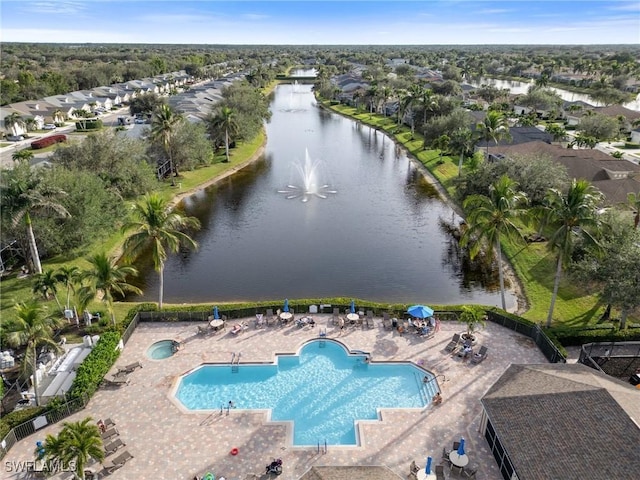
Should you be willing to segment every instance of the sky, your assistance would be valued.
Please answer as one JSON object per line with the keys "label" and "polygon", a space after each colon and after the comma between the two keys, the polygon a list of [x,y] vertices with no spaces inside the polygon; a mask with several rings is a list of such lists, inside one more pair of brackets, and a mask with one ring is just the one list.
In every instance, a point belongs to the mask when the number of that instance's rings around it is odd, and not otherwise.
{"label": "sky", "polygon": [[70,1],[62,0],[0,0],[0,42],[72,43],[223,44],[333,45],[524,44],[640,44],[640,0],[605,1],[585,0],[429,0],[397,1],[393,0],[327,1],[290,0],[286,1],[223,1],[209,0],[191,1],[171,0],[125,1],[99,0]]}

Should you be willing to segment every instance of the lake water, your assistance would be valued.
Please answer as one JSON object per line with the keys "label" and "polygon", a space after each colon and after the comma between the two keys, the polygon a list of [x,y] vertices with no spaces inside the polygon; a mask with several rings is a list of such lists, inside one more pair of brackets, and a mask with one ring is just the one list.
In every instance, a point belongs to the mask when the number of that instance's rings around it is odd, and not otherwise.
{"label": "lake water", "polygon": [[[279,300],[289,298],[344,296],[379,301],[436,304],[474,303],[499,306],[499,292],[496,285],[486,285],[463,272],[455,241],[438,225],[442,221],[458,223],[459,217],[442,201],[405,154],[386,136],[368,127],[317,107],[310,85],[289,84],[277,86],[271,105],[273,116],[266,128],[268,140],[263,158],[217,185],[194,195],[183,202],[187,213],[201,219],[202,229],[193,236],[199,243],[198,251],[170,256],[165,269],[165,301],[173,303],[248,300]],[[143,269],[144,300],[157,301],[158,274],[148,267]],[[314,167],[318,194],[326,197],[302,194],[304,182],[301,173],[306,159]],[[515,297],[509,294],[508,304],[515,305]]]}

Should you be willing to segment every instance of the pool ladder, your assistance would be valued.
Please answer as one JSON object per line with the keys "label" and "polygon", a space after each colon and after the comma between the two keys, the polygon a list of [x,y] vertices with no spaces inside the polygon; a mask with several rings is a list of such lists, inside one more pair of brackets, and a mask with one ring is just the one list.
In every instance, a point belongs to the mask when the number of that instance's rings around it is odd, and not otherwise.
{"label": "pool ladder", "polygon": [[429,402],[429,400],[427,395],[425,391],[427,389],[427,385],[429,382],[426,383],[422,381],[422,379],[417,375],[419,374],[414,373],[414,377],[418,385],[418,389],[420,393],[421,397],[424,402],[426,406]]}
{"label": "pool ladder", "polygon": [[230,365],[231,363],[231,369],[232,373],[238,373],[239,369],[239,362],[242,354],[239,352],[237,353],[233,352],[232,355]]}
{"label": "pool ladder", "polygon": [[322,329],[324,330],[320,330],[319,335],[320,340],[319,343],[319,348],[325,348],[326,346],[326,335],[327,337],[326,329]]}

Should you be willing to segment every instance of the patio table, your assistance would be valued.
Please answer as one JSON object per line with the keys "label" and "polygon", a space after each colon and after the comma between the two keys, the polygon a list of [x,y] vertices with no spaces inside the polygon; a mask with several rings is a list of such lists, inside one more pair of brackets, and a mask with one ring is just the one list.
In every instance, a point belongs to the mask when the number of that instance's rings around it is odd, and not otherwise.
{"label": "patio table", "polygon": [[465,454],[461,455],[460,456],[456,450],[450,451],[449,458],[451,462],[451,463],[457,467],[463,467],[469,464],[469,457]]}

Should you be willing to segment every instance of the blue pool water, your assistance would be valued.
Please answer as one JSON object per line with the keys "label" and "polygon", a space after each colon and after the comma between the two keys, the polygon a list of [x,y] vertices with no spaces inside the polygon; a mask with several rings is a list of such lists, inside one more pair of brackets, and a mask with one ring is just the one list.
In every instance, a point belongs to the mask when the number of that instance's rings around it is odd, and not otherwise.
{"label": "blue pool water", "polygon": [[[330,445],[358,445],[355,424],[356,420],[377,420],[379,408],[423,408],[437,390],[437,381],[423,382],[425,371],[410,363],[366,363],[364,354],[350,355],[340,343],[328,340],[315,340],[304,345],[298,355],[278,355],[276,364],[258,365],[241,365],[235,373],[229,365],[204,365],[182,378],[175,395],[186,408],[193,410],[225,409],[231,399],[238,409],[271,409],[271,421],[293,421],[293,445],[314,445],[326,443]],[[426,373],[429,379],[433,379],[432,373]]]}
{"label": "blue pool water", "polygon": [[149,358],[157,360],[169,358],[175,353],[174,348],[174,342],[171,340],[162,340],[151,345],[147,350],[147,354]]}

